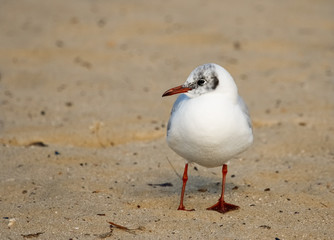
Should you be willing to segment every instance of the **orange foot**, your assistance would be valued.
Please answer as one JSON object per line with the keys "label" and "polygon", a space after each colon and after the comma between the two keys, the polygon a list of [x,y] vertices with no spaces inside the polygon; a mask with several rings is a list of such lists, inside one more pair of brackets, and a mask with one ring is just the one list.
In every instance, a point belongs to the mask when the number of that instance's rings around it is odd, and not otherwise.
{"label": "orange foot", "polygon": [[189,211],[195,211],[195,209],[185,209],[185,207],[183,206],[178,206],[180,207],[176,210]]}
{"label": "orange foot", "polygon": [[224,214],[224,213],[235,210],[239,209],[239,206],[237,206],[232,204],[226,203],[224,200],[223,202],[219,201],[216,204],[206,209],[209,210],[213,210]]}

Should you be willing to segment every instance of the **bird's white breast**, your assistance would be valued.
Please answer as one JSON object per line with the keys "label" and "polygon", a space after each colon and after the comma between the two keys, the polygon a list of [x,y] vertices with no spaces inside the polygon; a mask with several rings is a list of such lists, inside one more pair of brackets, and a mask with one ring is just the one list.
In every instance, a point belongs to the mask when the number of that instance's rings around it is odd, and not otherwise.
{"label": "bird's white breast", "polygon": [[232,157],[248,148],[251,144],[253,140],[252,129],[248,121],[249,117],[247,111],[240,105],[239,101],[234,101],[220,93],[211,93],[209,94],[204,94],[198,97],[190,98],[185,95],[180,95],[174,105],[169,124],[169,128],[167,134],[167,141],[169,146],[178,154],[186,159],[190,162],[194,162],[206,167],[214,167],[221,166]]}

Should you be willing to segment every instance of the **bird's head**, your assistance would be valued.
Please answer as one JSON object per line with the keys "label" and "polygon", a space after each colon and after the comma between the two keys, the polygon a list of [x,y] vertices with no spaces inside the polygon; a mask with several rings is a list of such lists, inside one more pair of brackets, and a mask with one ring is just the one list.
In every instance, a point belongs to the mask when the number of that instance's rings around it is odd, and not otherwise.
{"label": "bird's head", "polygon": [[210,64],[205,64],[198,67],[194,70],[191,73],[184,84],[170,89],[165,92],[162,96],[168,96],[181,93],[185,93],[189,98],[197,97],[204,94],[209,93],[214,91],[226,94],[230,94],[233,96],[237,96],[237,88],[233,79],[231,75],[222,67],[218,65],[213,63],[208,63]]}

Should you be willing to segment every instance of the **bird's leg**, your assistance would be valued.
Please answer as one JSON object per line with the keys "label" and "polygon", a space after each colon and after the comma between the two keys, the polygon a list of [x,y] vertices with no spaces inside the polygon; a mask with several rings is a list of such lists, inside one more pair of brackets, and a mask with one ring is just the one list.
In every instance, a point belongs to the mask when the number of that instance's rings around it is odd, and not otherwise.
{"label": "bird's leg", "polygon": [[222,176],[223,174],[222,181],[222,189],[221,196],[217,203],[214,205],[206,209],[208,210],[212,210],[217,211],[221,213],[226,213],[226,212],[239,209],[239,206],[227,203],[224,201],[225,183],[226,176],[227,172],[227,166],[225,163],[222,168]]}
{"label": "bird's leg", "polygon": [[184,205],[183,204],[185,189],[188,178],[187,171],[188,173],[188,163],[185,164],[184,172],[182,180],[183,180],[183,184],[181,194],[180,204],[177,210],[192,211],[194,211],[194,209],[189,210],[185,209]]}

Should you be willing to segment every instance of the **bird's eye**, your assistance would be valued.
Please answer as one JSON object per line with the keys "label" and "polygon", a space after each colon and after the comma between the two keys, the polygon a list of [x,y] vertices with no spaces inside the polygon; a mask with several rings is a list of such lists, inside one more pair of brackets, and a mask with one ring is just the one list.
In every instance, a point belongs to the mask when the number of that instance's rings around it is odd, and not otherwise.
{"label": "bird's eye", "polygon": [[203,86],[205,84],[205,80],[203,79],[199,79],[197,82],[197,83],[199,86]]}

